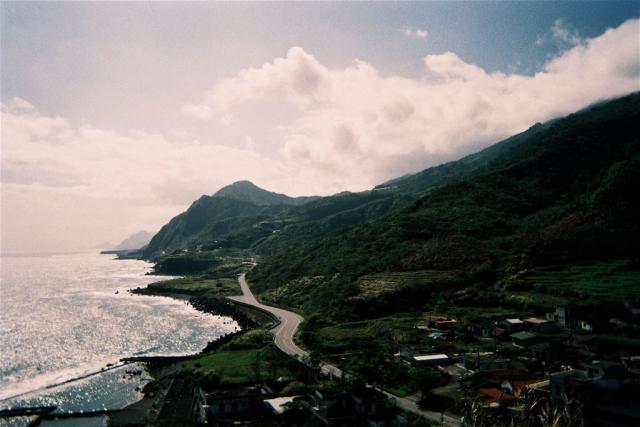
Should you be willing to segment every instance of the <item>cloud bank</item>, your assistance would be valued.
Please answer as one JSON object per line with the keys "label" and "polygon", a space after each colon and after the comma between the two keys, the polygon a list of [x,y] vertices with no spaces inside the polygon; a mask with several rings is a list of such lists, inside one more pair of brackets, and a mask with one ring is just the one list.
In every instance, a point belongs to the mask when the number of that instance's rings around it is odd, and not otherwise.
{"label": "cloud bank", "polygon": [[452,52],[425,56],[423,75],[416,79],[382,75],[370,64],[357,59],[345,69],[329,69],[300,47],[291,48],[286,55],[258,68],[248,68],[212,87],[199,102],[185,106],[182,111],[205,120],[230,119],[242,127],[252,119],[242,115],[242,106],[252,105],[252,112],[278,103],[293,106],[296,112],[278,125],[281,143],[279,147],[284,162],[317,169],[319,175],[343,176],[345,188],[365,188],[388,178],[458,157],[527,128],[534,123],[574,111],[598,100],[640,90],[639,20],[632,20],[593,39],[580,42],[556,20],[553,28],[557,37],[576,45],[550,61],[536,75],[489,73],[476,65],[467,63]]}
{"label": "cloud bank", "polygon": [[[382,74],[366,61],[355,60],[345,68],[329,68],[301,47],[290,48],[285,57],[277,58],[257,68],[247,68],[215,84],[194,102],[175,109],[193,118],[193,128],[204,129],[197,137],[187,128],[180,137],[132,131],[125,133],[70,123],[66,118],[42,114],[25,100],[17,99],[2,105],[2,241],[6,251],[25,249],[41,242],[45,251],[74,243],[69,240],[82,236],[80,245],[127,237],[127,233],[160,226],[201,194],[210,193],[235,180],[249,179],[272,190],[293,194],[328,194],[345,190],[363,190],[394,177],[448,161],[477,150],[539,122],[574,111],[596,101],[640,90],[640,67],[639,48],[640,20],[631,20],[593,39],[575,41],[573,33],[556,28],[556,36],[573,45],[533,75],[490,73],[450,52],[425,56],[423,74],[416,78]],[[243,138],[223,138],[225,128]],[[121,230],[117,237],[112,230]]]}

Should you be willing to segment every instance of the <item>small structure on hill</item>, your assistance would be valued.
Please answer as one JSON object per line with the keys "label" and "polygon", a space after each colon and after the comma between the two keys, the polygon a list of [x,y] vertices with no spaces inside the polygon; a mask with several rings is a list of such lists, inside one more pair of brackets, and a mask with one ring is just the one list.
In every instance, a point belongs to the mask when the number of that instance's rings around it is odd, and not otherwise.
{"label": "small structure on hill", "polygon": [[499,322],[499,326],[506,330],[510,332],[516,332],[524,330],[525,326],[524,322],[520,319],[516,318],[509,318],[503,320]]}
{"label": "small structure on hill", "polygon": [[556,323],[547,319],[543,319],[531,317],[523,319],[527,330],[532,331],[537,333],[550,334],[557,332],[558,328]]}
{"label": "small structure on hill", "polygon": [[437,366],[451,363],[451,359],[445,354],[426,354],[424,355],[414,355],[412,358],[412,364],[416,366]]}
{"label": "small structure on hill", "polygon": [[527,348],[534,344],[538,342],[538,334],[534,332],[526,332],[518,332],[511,335],[513,345],[518,347]]}
{"label": "small structure on hill", "polygon": [[460,365],[466,369],[482,372],[485,371],[490,371],[498,369],[508,369],[512,367],[512,362],[508,359],[498,357],[492,352],[487,352],[481,353],[470,353],[462,354],[459,359]]}
{"label": "small structure on hill", "polygon": [[255,386],[239,387],[228,389],[221,389],[207,395],[206,399],[207,401],[206,409],[208,417],[213,418],[239,418],[260,413],[263,407],[263,401],[267,393],[261,387]]}

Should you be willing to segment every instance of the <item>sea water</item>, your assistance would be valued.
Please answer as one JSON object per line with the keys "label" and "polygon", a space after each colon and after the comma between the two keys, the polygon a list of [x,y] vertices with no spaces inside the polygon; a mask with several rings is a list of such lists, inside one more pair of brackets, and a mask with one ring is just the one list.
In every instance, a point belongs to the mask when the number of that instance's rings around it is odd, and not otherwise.
{"label": "sea water", "polygon": [[[169,298],[133,295],[127,291],[132,288],[143,287],[162,278],[147,275],[152,265],[136,260],[115,260],[112,255],[101,255],[97,253],[2,256],[0,260],[0,408],[23,406],[57,406],[59,411],[71,411],[120,408],[140,399],[139,389],[150,380],[146,373],[139,374],[141,369],[132,365],[117,368],[120,358],[137,355],[184,355],[198,352],[209,342],[239,327],[229,318],[205,314],[197,311],[184,301]],[[81,380],[58,385],[68,380],[100,371],[115,363],[117,367]]]}

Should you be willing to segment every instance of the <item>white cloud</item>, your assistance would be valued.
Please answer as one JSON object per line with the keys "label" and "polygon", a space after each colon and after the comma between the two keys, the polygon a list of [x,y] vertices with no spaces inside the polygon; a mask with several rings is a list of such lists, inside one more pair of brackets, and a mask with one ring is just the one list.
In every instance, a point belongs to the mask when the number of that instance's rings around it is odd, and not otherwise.
{"label": "white cloud", "polygon": [[555,20],[551,28],[551,31],[554,38],[555,39],[562,43],[574,46],[582,43],[583,41],[578,32],[570,27],[563,19],[560,18]]}
{"label": "white cloud", "polygon": [[[585,40],[548,62],[541,71],[532,76],[497,72],[489,73],[480,67],[466,62],[452,52],[425,56],[424,75],[414,79],[391,75],[383,76],[371,64],[358,60],[343,69],[330,69],[301,48],[292,48],[284,58],[279,58],[256,69],[243,70],[233,77],[220,82],[207,92],[202,101],[190,107],[209,111],[212,116],[233,115],[238,126],[248,126],[258,111],[267,116],[275,109],[295,106],[291,113],[272,124],[276,142],[271,141],[287,165],[302,165],[317,176],[316,181],[325,181],[328,188],[335,188],[330,183],[341,182],[343,188],[363,189],[395,176],[442,162],[482,148],[495,141],[526,129],[534,123],[572,112],[598,100],[640,90],[638,47],[639,20],[632,20],[591,40]],[[568,41],[575,41],[571,32],[562,33],[560,22],[555,31]]]}
{"label": "white cloud", "polygon": [[537,46],[542,46],[552,44],[556,45],[560,49],[567,49],[584,43],[585,39],[580,36],[579,32],[561,18],[557,18],[553,23],[547,32],[544,34],[537,36],[534,43]]}
{"label": "white cloud", "polygon": [[428,31],[422,29],[416,28],[406,27],[401,30],[401,31],[406,37],[418,40],[426,40],[428,36]]}
{"label": "white cloud", "polygon": [[634,19],[591,40],[585,40],[550,61],[534,76],[489,72],[449,52],[424,57],[424,73],[416,78],[382,74],[366,61],[357,60],[342,69],[330,68],[298,46],[290,49],[286,55],[256,68],[248,68],[215,84],[197,101],[183,107],[182,111],[196,118],[193,126],[205,129],[196,140],[188,129],[171,137],[145,132],[117,132],[72,123],[63,117],[43,114],[25,100],[15,99],[2,106],[2,250],[55,250],[67,246],[84,247],[106,240],[115,241],[141,229],[157,228],[199,196],[236,180],[247,179],[271,190],[293,194],[326,194],[346,190],[363,190],[394,177],[454,159],[529,127],[533,123],[569,113],[596,101],[640,90],[640,59],[638,55],[640,22]]}
{"label": "white cloud", "polygon": [[18,99],[2,106],[2,251],[54,251],[69,248],[86,248],[105,240],[115,241],[142,229],[158,228],[204,193],[212,193],[218,188],[236,180],[248,178],[258,183],[272,182],[271,177],[287,177],[276,161],[266,159],[251,150],[185,140],[169,140],[162,136],[138,132],[117,133],[88,126],[75,126],[61,118],[42,115],[32,108],[25,110]]}

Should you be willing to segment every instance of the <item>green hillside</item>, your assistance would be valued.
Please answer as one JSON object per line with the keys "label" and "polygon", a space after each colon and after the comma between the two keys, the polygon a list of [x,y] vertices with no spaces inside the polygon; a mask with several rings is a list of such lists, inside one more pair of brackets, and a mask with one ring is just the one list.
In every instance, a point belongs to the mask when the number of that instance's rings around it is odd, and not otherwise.
{"label": "green hillside", "polygon": [[[251,273],[250,278],[260,291],[279,287],[302,277],[322,276],[328,279],[311,292],[306,308],[335,310],[335,305],[358,294],[356,278],[376,272],[423,270],[456,270],[466,274],[466,287],[506,281],[531,267],[639,256],[640,180],[640,95],[636,94],[605,103],[544,125],[538,125],[524,133],[467,158],[383,185],[396,199],[402,193],[419,191],[421,196],[407,206],[402,206],[379,218],[312,238],[309,232],[296,235],[286,230],[255,247],[264,254],[264,259]],[[414,299],[414,306],[424,303],[428,296],[419,301]],[[429,188],[429,176],[438,184]],[[278,239],[285,239],[286,245],[276,245]]]}
{"label": "green hillside", "polygon": [[[260,258],[249,277],[255,289],[271,302],[297,307],[307,313],[322,312],[330,316],[368,317],[401,311],[419,310],[447,302],[482,305],[490,301],[520,306],[539,306],[568,294],[545,287],[539,299],[517,290],[531,288],[527,272],[554,264],[570,267],[576,263],[629,260],[620,276],[634,282],[640,241],[640,194],[639,93],[603,103],[549,123],[535,125],[528,130],[463,159],[390,181],[369,191],[318,198],[292,198],[263,190],[246,181],[235,183],[212,196],[204,196],[170,222],[151,240],[144,257],[159,259],[176,251],[182,251],[174,264],[184,267],[192,259],[201,272],[218,264],[211,251],[221,248],[241,249]],[[615,299],[637,297],[624,292],[631,287],[622,286]],[[511,288],[512,296],[503,294]]]}

